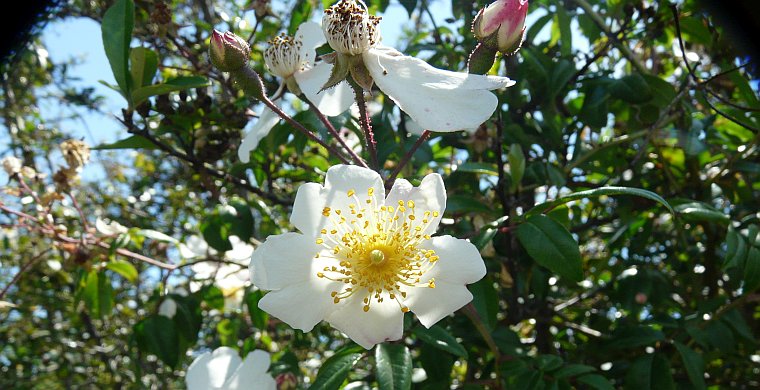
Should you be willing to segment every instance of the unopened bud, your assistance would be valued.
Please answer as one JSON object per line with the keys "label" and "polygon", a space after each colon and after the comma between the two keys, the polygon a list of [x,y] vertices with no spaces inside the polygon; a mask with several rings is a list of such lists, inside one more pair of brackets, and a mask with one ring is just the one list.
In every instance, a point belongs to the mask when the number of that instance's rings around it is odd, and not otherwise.
{"label": "unopened bud", "polygon": [[232,72],[240,69],[248,63],[250,54],[250,48],[247,42],[242,38],[228,31],[224,33],[214,30],[210,42],[209,54],[212,63],[220,70],[226,72]]}
{"label": "unopened bud", "polygon": [[60,148],[64,158],[69,166],[72,170],[78,170],[88,162],[90,157],[90,149],[88,145],[82,141],[76,140],[67,140],[61,143]]}
{"label": "unopened bud", "polygon": [[522,44],[525,30],[525,22],[528,10],[528,0],[497,0],[478,13],[473,23],[472,30],[476,37],[484,44],[493,50],[497,50],[505,54],[509,55],[513,54],[519,50]]}
{"label": "unopened bud", "polygon": [[298,382],[296,376],[290,372],[286,372],[281,374],[277,375],[276,380],[277,390],[292,390],[297,388]]}

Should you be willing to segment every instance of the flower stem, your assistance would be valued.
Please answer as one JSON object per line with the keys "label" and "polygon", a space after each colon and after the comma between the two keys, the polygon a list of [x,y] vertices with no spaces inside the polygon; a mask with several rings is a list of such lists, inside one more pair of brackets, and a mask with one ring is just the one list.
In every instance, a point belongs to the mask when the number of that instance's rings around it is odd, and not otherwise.
{"label": "flower stem", "polygon": [[336,139],[357,164],[365,168],[369,168],[366,162],[359,156],[348,146],[343,138],[339,134],[336,129],[329,120],[319,109],[316,105],[312,104],[305,95],[301,95],[300,98],[309,104],[310,110],[315,113],[319,119],[325,126],[330,134]]}
{"label": "flower stem", "polygon": [[392,187],[394,183],[396,178],[401,171],[408,163],[415,152],[430,135],[432,133],[428,130],[425,130],[418,139],[413,145],[411,149],[407,152],[394,170],[388,178],[385,183],[386,188]]}
{"label": "flower stem", "polygon": [[365,143],[370,156],[370,162],[372,169],[379,172],[379,166],[377,154],[377,149],[371,124],[371,120],[367,108],[367,103],[364,97],[364,89],[355,82],[352,77],[348,77],[347,80],[351,86],[354,92],[356,101],[360,112],[360,125],[364,133]]}

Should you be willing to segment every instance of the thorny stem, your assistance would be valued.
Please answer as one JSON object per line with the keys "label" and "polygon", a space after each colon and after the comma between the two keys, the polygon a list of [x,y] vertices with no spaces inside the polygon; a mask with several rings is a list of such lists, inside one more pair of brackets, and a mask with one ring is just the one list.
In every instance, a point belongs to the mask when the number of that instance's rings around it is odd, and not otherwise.
{"label": "thorny stem", "polygon": [[416,151],[429,136],[430,136],[431,132],[427,130],[425,130],[418,139],[413,145],[411,149],[407,152],[391,174],[385,182],[386,190],[392,187],[394,183],[396,178],[401,171],[409,162]]}
{"label": "thorny stem", "polygon": [[318,143],[332,154],[334,155],[345,164],[349,163],[348,159],[341,153],[331,145],[322,140],[300,123],[285,113],[273,102],[265,97],[261,100],[265,105],[289,124],[298,130],[313,141]]}
{"label": "thorny stem", "polygon": [[359,156],[347,145],[345,141],[340,135],[336,129],[325,115],[321,112],[317,106],[310,101],[308,99],[304,94],[300,98],[309,104],[310,110],[315,113],[319,119],[325,126],[330,134],[336,139],[357,164],[363,166],[361,167],[369,168],[366,162]]}
{"label": "thorny stem", "polygon": [[494,356],[494,370],[496,377],[496,389],[502,389],[502,385],[500,369],[500,361],[502,357],[491,334],[486,327],[477,311],[472,303],[469,303],[462,308],[462,310],[466,316],[472,321],[476,328],[483,338]]}
{"label": "thorny stem", "polygon": [[365,143],[370,156],[370,164],[372,169],[379,172],[379,167],[376,143],[371,125],[371,120],[367,108],[367,103],[364,97],[364,89],[356,83],[350,76],[347,79],[354,92],[356,102],[360,112],[360,125],[364,133]]}

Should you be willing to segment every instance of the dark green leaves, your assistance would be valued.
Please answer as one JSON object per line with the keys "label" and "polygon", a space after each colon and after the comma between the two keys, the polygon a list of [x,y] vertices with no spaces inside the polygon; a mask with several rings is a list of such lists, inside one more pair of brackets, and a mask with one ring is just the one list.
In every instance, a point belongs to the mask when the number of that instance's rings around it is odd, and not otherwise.
{"label": "dark green leaves", "polygon": [[128,67],[129,61],[129,49],[134,22],[134,4],[132,0],[117,0],[106,12],[103,18],[101,30],[104,48],[112,70],[115,79],[123,95],[128,98],[131,90],[131,80]]}
{"label": "dark green leaves", "polygon": [[172,320],[167,317],[160,315],[154,315],[147,318],[136,325],[134,329],[138,344],[142,349],[157,356],[162,361],[172,367],[176,367],[179,360],[179,346],[177,330]]}
{"label": "dark green leaves", "polygon": [[96,318],[100,318],[110,314],[113,308],[114,303],[113,296],[113,289],[110,279],[106,273],[94,269],[82,275],[79,285],[78,294],[78,298],[83,301],[89,313]]}
{"label": "dark green leaves", "polygon": [[435,325],[428,329],[422,326],[417,327],[412,331],[420,340],[434,347],[460,357],[467,358],[467,351],[446,329],[439,325]]}
{"label": "dark green leaves", "polygon": [[341,386],[348,375],[351,369],[361,357],[365,350],[361,347],[353,345],[339,350],[335,354],[325,361],[319,371],[314,383],[311,385],[310,389],[315,390],[336,390]]}
{"label": "dark green leaves", "polygon": [[645,355],[636,360],[631,366],[628,371],[625,382],[625,388],[635,390],[664,390],[675,389],[675,385],[670,370],[670,366],[668,361],[662,354],[657,353]]}
{"label": "dark green leaves", "polygon": [[184,77],[179,77],[168,80],[164,83],[142,87],[137,89],[132,92],[133,105],[137,105],[143,102],[149,97],[164,94],[171,92],[185,90],[191,88],[196,88],[203,87],[208,85],[208,81],[205,77],[195,76],[188,76]]}
{"label": "dark green leaves", "polygon": [[376,373],[378,383],[380,390],[407,390],[411,388],[412,361],[409,349],[405,345],[383,343],[376,346],[375,351]]}
{"label": "dark green leaves", "polygon": [[680,355],[690,381],[696,390],[701,390],[707,388],[704,379],[704,362],[701,356],[690,348],[680,343],[676,342],[674,344]]}
{"label": "dark green leaves", "polygon": [[537,215],[527,219],[517,230],[517,236],[521,243],[528,253],[537,263],[571,282],[579,282],[583,279],[582,262],[578,245],[570,234],[562,225],[548,217],[541,215]]}
{"label": "dark green leaves", "polygon": [[538,205],[526,213],[526,218],[535,215],[558,205],[574,200],[591,197],[597,197],[605,195],[632,195],[646,198],[660,203],[666,207],[671,213],[675,214],[675,212],[668,202],[659,195],[647,190],[636,188],[607,186],[585,191],[578,192],[563,196],[553,201]]}

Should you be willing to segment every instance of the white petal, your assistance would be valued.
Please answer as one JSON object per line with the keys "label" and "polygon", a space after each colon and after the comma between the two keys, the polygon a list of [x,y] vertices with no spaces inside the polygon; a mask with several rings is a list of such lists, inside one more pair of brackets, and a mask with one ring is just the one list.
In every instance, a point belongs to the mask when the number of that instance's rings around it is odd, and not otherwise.
{"label": "white petal", "polygon": [[429,328],[441,319],[461,308],[472,300],[472,295],[463,284],[458,284],[436,280],[436,288],[420,287],[416,288],[408,292],[408,297],[404,302],[417,317],[423,325]]}
{"label": "white petal", "polygon": [[508,78],[502,77],[477,75],[448,71],[435,68],[420,59],[403,55],[390,48],[373,48],[364,54],[364,62],[378,87],[418,124],[427,130],[445,132],[476,128],[491,117],[499,100],[489,90],[510,86],[515,83]]}
{"label": "white petal", "polygon": [[308,99],[326,116],[336,116],[341,114],[347,110],[354,102],[354,96],[352,90],[346,82],[342,82],[332,88],[324,91],[320,91],[329,78],[332,69],[332,65],[325,62],[321,62],[312,67],[296,72],[294,76],[299,86]]}
{"label": "white petal", "polygon": [[159,306],[158,314],[169,318],[173,318],[176,314],[177,308],[177,304],[172,298],[168,297],[163,300]]}
{"label": "white petal", "polygon": [[310,21],[301,24],[296,31],[295,39],[302,43],[300,55],[301,61],[311,64],[314,60],[315,54],[315,50],[327,42],[321,26],[317,23]]}
{"label": "white petal", "polygon": [[225,385],[225,390],[242,390],[246,389],[265,390],[276,390],[276,381],[266,372],[270,364],[270,354],[261,350],[255,350],[247,355],[243,362],[233,374]]}
{"label": "white petal", "polygon": [[[304,234],[311,237],[316,237],[329,220],[322,215],[324,207],[329,207],[333,210],[341,209],[345,216],[349,214],[349,205],[364,202],[368,197],[368,188],[374,188],[374,205],[383,205],[385,193],[382,179],[378,173],[372,170],[356,166],[344,165],[334,165],[327,172],[324,186],[314,183],[306,183],[298,189],[290,221],[295,226]],[[348,197],[347,193],[353,189],[357,194],[353,197]]]}
{"label": "white petal", "polygon": [[321,263],[313,259],[321,248],[315,243],[314,239],[299,233],[290,232],[281,235],[269,236],[263,244],[259,246],[252,256],[250,265],[251,279],[254,285],[261,289],[268,290],[278,290],[290,285],[310,280],[319,270],[313,270],[314,267],[319,267]]}
{"label": "white petal", "polygon": [[263,139],[279,121],[280,117],[267,107],[264,107],[258,119],[254,123],[253,121],[249,122],[250,128],[247,132],[238,150],[238,156],[241,162],[246,163],[250,162],[250,152],[256,149],[261,139]]}
{"label": "white petal", "polygon": [[419,187],[412,186],[407,180],[401,179],[396,180],[386,200],[387,204],[391,205],[396,204],[400,199],[406,203],[410,200],[414,201],[417,216],[427,211],[434,212],[438,212],[438,217],[429,217],[431,222],[423,232],[423,234],[433,234],[436,230],[445,210],[447,197],[443,181],[439,174],[435,173],[425,176],[421,182]]}
{"label": "white petal", "polygon": [[420,247],[427,249],[433,249],[440,258],[433,268],[424,275],[423,279],[435,278],[436,283],[440,280],[453,283],[457,283],[461,285],[475,283],[484,277],[486,273],[486,268],[483,260],[477,248],[470,242],[447,235],[445,236],[434,237],[430,240],[426,240]]}
{"label": "white petal", "polygon": [[223,386],[228,377],[233,373],[241,363],[241,359],[233,348],[226,347],[221,347],[210,353],[205,353],[196,358],[188,368],[185,380],[189,390],[207,390]]}
{"label": "white petal", "polygon": [[192,235],[187,238],[184,244],[179,245],[180,254],[183,258],[190,259],[205,256],[209,250],[208,245],[202,237],[196,235]]}
{"label": "white petal", "polygon": [[293,284],[276,291],[269,292],[258,303],[259,308],[269,313],[294,328],[308,332],[327,315],[330,311],[335,309],[336,304],[333,303],[333,299],[330,295],[331,291],[336,291],[342,288],[343,284],[320,279],[315,276],[312,280],[297,284]]}
{"label": "white petal", "polygon": [[232,235],[234,236],[229,236],[230,243],[232,244],[232,250],[226,251],[224,256],[226,260],[228,260],[243,264],[247,263],[249,261],[254,250],[253,246],[239,239],[239,237]]}
{"label": "white petal", "polygon": [[374,345],[386,341],[399,340],[403,334],[403,313],[398,303],[386,297],[384,301],[379,303],[375,300],[370,303],[370,311],[363,312],[363,301],[364,296],[362,292],[357,292],[339,309],[330,313],[326,319],[331,325],[344,333],[358,344],[367,349],[371,349]]}

